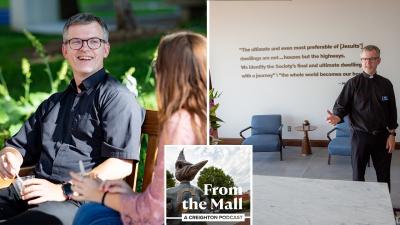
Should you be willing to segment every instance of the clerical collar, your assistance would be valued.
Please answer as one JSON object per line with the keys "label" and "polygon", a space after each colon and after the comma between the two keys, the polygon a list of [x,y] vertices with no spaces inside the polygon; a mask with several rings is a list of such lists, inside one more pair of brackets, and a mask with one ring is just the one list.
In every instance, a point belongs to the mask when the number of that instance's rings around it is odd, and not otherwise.
{"label": "clerical collar", "polygon": [[370,79],[374,78],[377,74],[376,73],[372,75],[370,75],[365,72],[362,73],[365,78],[369,78]]}

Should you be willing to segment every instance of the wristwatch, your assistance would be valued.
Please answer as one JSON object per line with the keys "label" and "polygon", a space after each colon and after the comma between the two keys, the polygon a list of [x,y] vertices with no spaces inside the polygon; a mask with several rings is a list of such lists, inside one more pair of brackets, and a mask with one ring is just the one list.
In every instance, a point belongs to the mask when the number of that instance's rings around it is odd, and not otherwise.
{"label": "wristwatch", "polygon": [[72,195],[73,195],[72,184],[70,183],[65,183],[61,185],[64,196],[68,199],[67,200],[71,199]]}
{"label": "wristwatch", "polygon": [[396,132],[392,131],[394,132],[389,132],[390,135],[395,136],[396,136]]}

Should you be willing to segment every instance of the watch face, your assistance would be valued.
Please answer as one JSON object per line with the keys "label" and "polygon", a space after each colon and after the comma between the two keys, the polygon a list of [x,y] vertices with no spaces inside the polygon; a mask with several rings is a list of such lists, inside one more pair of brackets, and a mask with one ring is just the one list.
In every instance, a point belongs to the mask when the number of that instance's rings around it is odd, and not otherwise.
{"label": "watch face", "polygon": [[72,196],[73,192],[72,188],[72,184],[70,183],[65,183],[67,184],[63,184],[62,187],[63,191],[66,196]]}

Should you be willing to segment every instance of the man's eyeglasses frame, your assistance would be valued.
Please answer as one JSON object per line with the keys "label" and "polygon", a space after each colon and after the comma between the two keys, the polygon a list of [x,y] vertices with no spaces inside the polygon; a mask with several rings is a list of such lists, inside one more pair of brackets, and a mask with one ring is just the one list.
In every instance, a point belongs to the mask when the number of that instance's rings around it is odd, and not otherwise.
{"label": "man's eyeglasses frame", "polygon": [[369,58],[361,58],[361,61],[367,62],[365,61],[374,62],[380,58],[381,57],[373,57]]}
{"label": "man's eyeglasses frame", "polygon": [[[80,50],[83,46],[85,41],[89,49],[94,50],[99,49],[101,47],[101,43],[108,43],[107,41],[100,38],[94,37],[88,39],[72,38],[63,42],[63,44],[68,44],[71,49],[74,50]],[[72,40],[77,40],[81,41],[80,47],[79,48],[75,47],[72,46],[71,43]],[[93,46],[90,41],[92,40],[98,40],[99,42],[98,46]]]}

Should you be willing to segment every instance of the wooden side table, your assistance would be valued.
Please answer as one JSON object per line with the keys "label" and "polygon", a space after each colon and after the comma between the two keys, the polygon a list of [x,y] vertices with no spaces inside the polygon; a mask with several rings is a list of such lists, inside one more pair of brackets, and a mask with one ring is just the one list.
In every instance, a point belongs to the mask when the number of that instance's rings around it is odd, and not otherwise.
{"label": "wooden side table", "polygon": [[301,131],[304,132],[304,136],[302,142],[302,155],[305,156],[312,154],[310,141],[308,136],[308,132],[311,131],[315,130],[318,128],[315,126],[299,126],[295,127],[296,132],[297,131]]}

